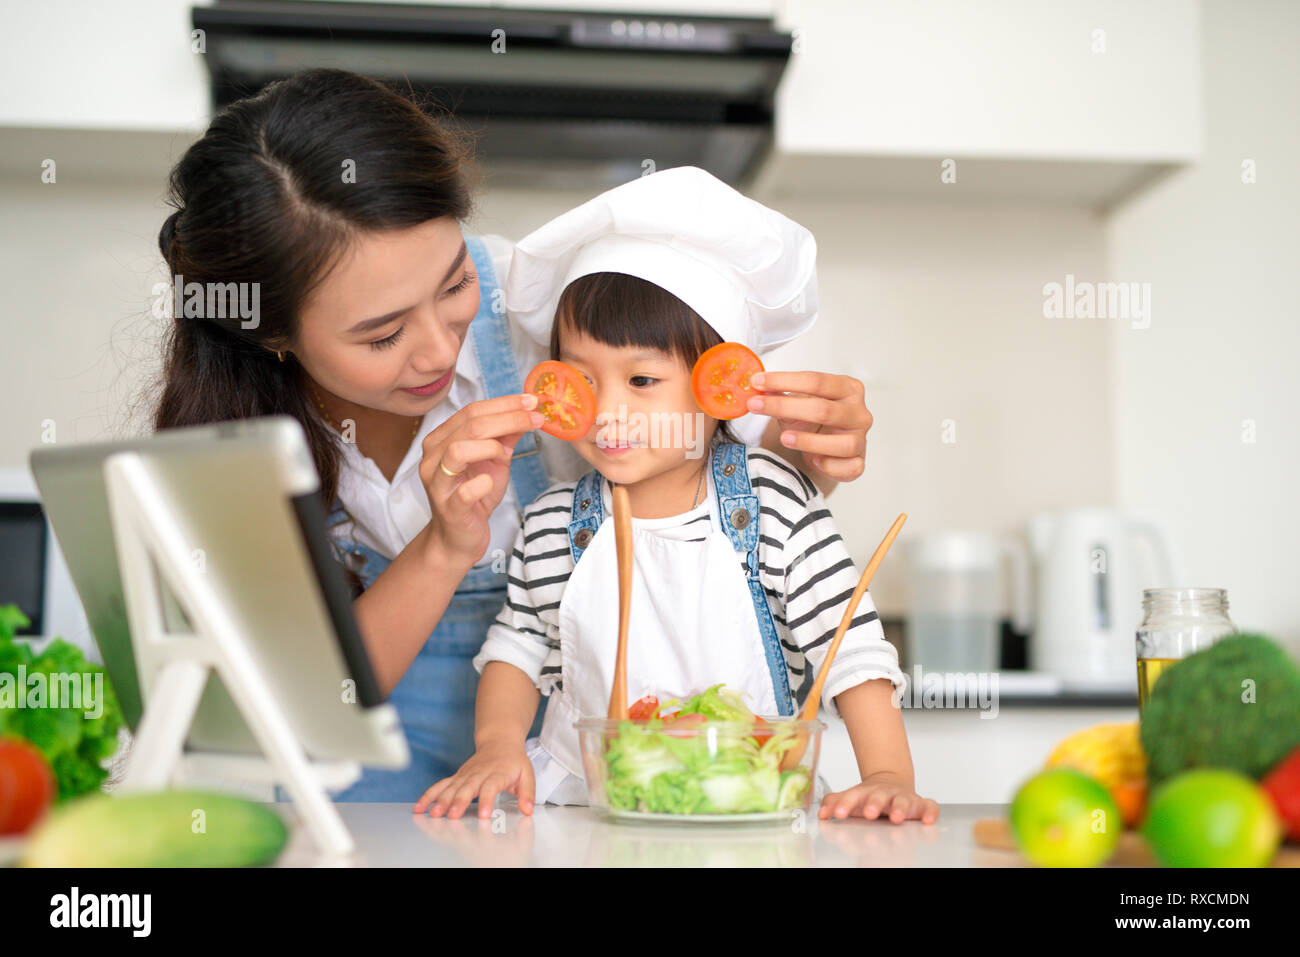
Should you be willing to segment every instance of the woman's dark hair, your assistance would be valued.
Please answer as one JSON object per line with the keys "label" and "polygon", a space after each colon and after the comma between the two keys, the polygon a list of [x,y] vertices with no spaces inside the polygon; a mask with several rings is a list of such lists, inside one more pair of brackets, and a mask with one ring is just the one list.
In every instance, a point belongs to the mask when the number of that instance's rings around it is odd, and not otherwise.
{"label": "woman's dark hair", "polygon": [[297,334],[300,308],[358,233],[408,228],[446,215],[463,221],[471,212],[474,171],[464,137],[428,115],[411,99],[373,80],[342,70],[318,69],[297,73],[221,110],[171,171],[167,202],[175,208],[161,227],[158,243],[172,282],[208,284],[257,283],[259,311],[255,325],[236,316],[175,317],[165,339],[161,394],[153,425],[158,429],[277,414],[293,415],[305,430],[327,506],[336,499],[340,452],[336,434],[321,418],[296,360],[286,351],[281,362],[274,350],[287,350]]}
{"label": "woman's dark hair", "polygon": [[[663,288],[642,278],[615,272],[599,272],[580,277],[565,287],[558,302],[550,343],[550,358],[559,360],[561,327],[576,331],[599,342],[615,347],[632,346],[653,349],[679,357],[689,370],[706,350],[722,342],[722,337],[687,304]],[[717,420],[714,441],[739,442],[725,420]]]}

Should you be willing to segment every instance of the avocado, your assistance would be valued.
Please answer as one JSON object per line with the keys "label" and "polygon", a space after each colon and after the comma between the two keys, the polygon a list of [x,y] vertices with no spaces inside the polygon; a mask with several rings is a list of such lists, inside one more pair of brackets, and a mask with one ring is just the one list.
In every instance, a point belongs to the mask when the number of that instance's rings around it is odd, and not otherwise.
{"label": "avocado", "polygon": [[1141,715],[1140,738],[1148,760],[1148,777],[1152,789],[1183,770],[1200,767],[1231,768],[1257,781],[1300,744],[1300,668],[1277,643],[1260,634],[1246,633],[1229,636],[1208,648],[1191,655],[1162,672]]}
{"label": "avocado", "polygon": [[100,792],[73,800],[55,809],[33,833],[20,864],[31,867],[217,867],[256,866],[273,862],[287,842],[288,831],[281,817],[266,806],[224,794],[203,791],[173,790],[117,796]]}

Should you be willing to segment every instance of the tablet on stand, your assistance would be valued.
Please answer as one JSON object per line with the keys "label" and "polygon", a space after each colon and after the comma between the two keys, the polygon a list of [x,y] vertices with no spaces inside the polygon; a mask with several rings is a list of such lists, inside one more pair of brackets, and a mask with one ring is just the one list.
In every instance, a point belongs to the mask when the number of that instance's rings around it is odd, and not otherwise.
{"label": "tablet on stand", "polygon": [[285,787],[322,852],[347,854],[354,844],[326,791],[348,786],[360,776],[362,765],[400,769],[410,758],[395,710],[383,700],[351,610],[351,596],[330,546],[316,472],[301,427],[290,417],[275,417],[164,431],[146,439],[36,450],[30,458],[34,475],[135,741],[120,791],[158,789],[197,773],[230,775]]}

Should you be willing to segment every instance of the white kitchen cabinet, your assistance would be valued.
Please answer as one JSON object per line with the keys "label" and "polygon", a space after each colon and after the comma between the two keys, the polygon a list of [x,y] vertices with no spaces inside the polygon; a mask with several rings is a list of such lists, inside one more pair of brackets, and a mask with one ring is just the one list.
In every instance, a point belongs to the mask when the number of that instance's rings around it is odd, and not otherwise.
{"label": "white kitchen cabinet", "polygon": [[[795,50],[778,94],[776,140],[781,185],[862,191],[948,192],[1057,197],[1106,205],[1163,171],[1196,160],[1202,149],[1200,40],[1198,6],[1185,0],[1149,0],[1139,4],[1094,0],[1044,4],[1035,0],[996,0],[975,4],[957,0],[783,0],[776,21],[795,35]],[[956,183],[941,181],[943,159],[955,160]]]}
{"label": "white kitchen cabinet", "polygon": [[[903,718],[914,767],[917,792],[941,803],[1005,803],[1011,800],[1018,786],[1040,769],[1055,746],[1070,734],[1100,724],[1137,721],[1137,707],[1002,705],[993,717],[983,717],[976,709],[904,709]],[[845,789],[861,779],[844,722],[821,715],[829,728],[824,732],[820,770],[833,790]]]}
{"label": "white kitchen cabinet", "polygon": [[0,127],[21,127],[135,131],[198,131],[207,125],[210,110],[207,73],[200,53],[192,52],[190,11],[194,0],[131,0],[125,3],[101,3],[90,0],[45,0],[6,10],[3,37],[0,41]]}
{"label": "white kitchen cabinet", "polygon": [[[6,13],[0,51],[0,127],[62,128],[74,130],[200,132],[210,119],[209,78],[201,54],[192,49],[191,7],[211,5],[211,0],[127,0],[108,4],[91,0],[46,0],[25,5],[20,16],[16,11]],[[459,6],[624,11],[664,16],[679,14],[751,17],[771,17],[774,0],[709,0],[703,4],[674,0],[570,0],[508,0],[504,2],[462,1],[449,4]]]}

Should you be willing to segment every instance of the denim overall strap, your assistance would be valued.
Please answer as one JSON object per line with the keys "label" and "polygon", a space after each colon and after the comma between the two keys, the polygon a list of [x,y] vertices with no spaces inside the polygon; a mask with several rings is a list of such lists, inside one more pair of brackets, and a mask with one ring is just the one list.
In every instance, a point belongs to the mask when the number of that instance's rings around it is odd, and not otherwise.
{"label": "denim overall strap", "polygon": [[[490,255],[480,238],[466,235],[464,239],[477,274],[480,291],[480,308],[469,326],[488,398],[522,392],[523,380],[519,372],[506,320],[500,289]],[[529,504],[550,485],[540,455],[540,438],[535,430],[524,434],[516,444],[511,464],[511,479],[520,508]]]}
{"label": "denim overall strap", "polygon": [[348,516],[346,511],[336,499],[327,515],[326,520],[326,524],[327,528],[331,528],[347,520]]}
{"label": "denim overall strap", "polygon": [[714,446],[712,472],[717,495],[721,522],[734,548],[746,556],[746,576],[762,639],[780,715],[789,716],[795,714],[795,704],[790,688],[787,666],[769,604],[760,579],[758,551],[759,537],[759,500],[750,482],[747,465],[747,446],[735,443],[719,443]]}
{"label": "denim overall strap", "polygon": [[[344,567],[356,574],[364,588],[368,589],[389,564],[389,559],[373,550],[354,541],[350,536],[341,538],[331,534],[330,540],[337,558]],[[337,501],[326,517],[327,530],[331,531],[335,526],[349,521],[349,515]]]}
{"label": "denim overall strap", "polygon": [[568,528],[571,551],[575,565],[587,548],[603,520],[603,504],[601,494],[601,482],[603,477],[598,471],[592,470],[583,476],[575,486],[571,511],[571,519]]}

